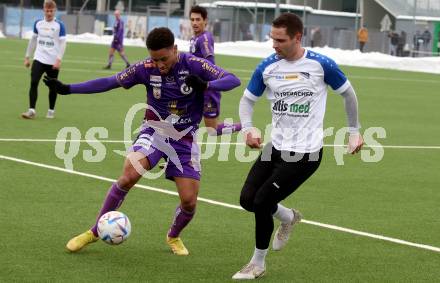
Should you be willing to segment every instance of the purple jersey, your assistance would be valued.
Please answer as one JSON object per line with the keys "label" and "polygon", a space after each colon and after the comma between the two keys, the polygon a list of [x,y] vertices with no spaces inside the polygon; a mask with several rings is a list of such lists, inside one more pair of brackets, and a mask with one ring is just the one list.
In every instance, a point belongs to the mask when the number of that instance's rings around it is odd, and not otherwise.
{"label": "purple jersey", "polygon": [[[179,53],[178,61],[166,75],[162,75],[152,60],[148,58],[135,64],[116,75],[116,79],[121,86],[127,89],[135,85],[140,84],[145,85],[147,92],[147,102],[148,108],[145,115],[146,120],[164,120],[172,116],[172,123],[175,128],[179,130],[186,129],[190,127],[194,130],[197,129],[202,117],[203,111],[204,96],[203,93],[197,93],[185,84],[185,77],[190,74],[194,74],[206,81],[212,81],[219,79],[230,74],[206,60],[205,60],[186,53]],[[232,76],[232,85],[229,89],[238,85],[239,83],[235,76]],[[220,88],[213,81],[212,88]],[[162,117],[157,117],[156,113],[160,115]],[[223,87],[227,84],[222,83]]]}
{"label": "purple jersey", "polygon": [[124,32],[124,22],[120,19],[116,19],[116,20],[113,27],[113,36],[114,34],[113,41],[115,43],[119,43],[117,44],[121,45],[123,44]]}
{"label": "purple jersey", "polygon": [[190,53],[195,56],[209,60],[211,63],[215,64],[214,53],[214,41],[213,37],[211,33],[207,31],[204,31],[204,32],[197,36],[193,36],[190,41]]}

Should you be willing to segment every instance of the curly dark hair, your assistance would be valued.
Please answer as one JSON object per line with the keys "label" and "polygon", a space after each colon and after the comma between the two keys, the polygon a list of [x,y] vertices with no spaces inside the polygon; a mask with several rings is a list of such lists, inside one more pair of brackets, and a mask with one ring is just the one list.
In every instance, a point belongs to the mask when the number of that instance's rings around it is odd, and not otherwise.
{"label": "curly dark hair", "polygon": [[173,46],[174,46],[174,36],[172,32],[169,28],[163,27],[158,27],[160,28],[155,28],[151,31],[150,32],[147,37],[146,44],[147,48],[154,51],[159,50],[165,48],[169,48]]}

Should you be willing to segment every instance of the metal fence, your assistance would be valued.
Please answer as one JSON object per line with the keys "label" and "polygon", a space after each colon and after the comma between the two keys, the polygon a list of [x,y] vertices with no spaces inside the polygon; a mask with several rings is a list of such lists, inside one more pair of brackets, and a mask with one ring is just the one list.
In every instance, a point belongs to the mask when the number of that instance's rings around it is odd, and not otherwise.
{"label": "metal fence", "polygon": [[[207,7],[209,15],[209,24],[208,28],[214,35],[216,42],[249,40],[262,41],[268,40],[272,20],[275,16],[275,10],[267,9],[224,7],[219,8]],[[343,49],[358,49],[356,25],[358,18],[346,17],[315,16],[306,14],[302,11],[292,11],[303,19],[305,26],[303,42],[304,46],[326,46]],[[170,16],[170,12],[162,7],[156,7],[148,6],[145,13],[122,14],[125,25],[126,37],[135,38],[139,37],[144,39],[150,30],[159,26],[168,26],[178,38],[188,40],[191,36],[191,26],[187,17]],[[6,36],[21,36],[32,29],[33,22],[43,16],[41,9],[23,9],[2,5],[0,9],[0,27]],[[99,34],[103,34],[105,27],[112,27],[114,19],[112,13],[96,14],[92,11],[86,11],[82,14],[67,14],[63,11],[58,11],[57,16],[66,22],[67,32],[73,34],[88,32]],[[369,29],[369,40],[363,50],[369,52],[374,51],[390,54],[393,49],[387,32],[380,32],[379,30]],[[429,45],[422,44],[417,47],[412,34],[408,34],[401,54],[408,56],[427,55],[439,55],[436,52],[434,38]]]}

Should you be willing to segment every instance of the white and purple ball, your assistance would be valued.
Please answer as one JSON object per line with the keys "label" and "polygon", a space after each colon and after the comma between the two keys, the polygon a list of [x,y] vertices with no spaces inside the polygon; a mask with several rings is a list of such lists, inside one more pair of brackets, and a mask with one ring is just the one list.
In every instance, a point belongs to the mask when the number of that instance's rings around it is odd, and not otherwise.
{"label": "white and purple ball", "polygon": [[129,236],[131,232],[131,226],[130,222],[128,218],[124,213],[117,211],[111,211],[102,215],[98,221],[97,231],[100,238],[105,242],[111,245],[118,245],[125,241]]}

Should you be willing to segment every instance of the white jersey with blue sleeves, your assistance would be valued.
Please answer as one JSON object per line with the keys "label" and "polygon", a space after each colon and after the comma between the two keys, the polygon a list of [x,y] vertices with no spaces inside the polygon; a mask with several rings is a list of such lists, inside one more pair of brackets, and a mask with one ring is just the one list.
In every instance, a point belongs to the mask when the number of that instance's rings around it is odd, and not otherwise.
{"label": "white jersey with blue sleeves", "polygon": [[304,55],[299,60],[289,61],[280,58],[274,54],[263,60],[256,69],[244,93],[246,97],[255,101],[266,91],[267,97],[271,104],[272,118],[272,128],[271,135],[273,146],[278,150],[284,150],[304,153],[315,152],[321,149],[323,145],[323,123],[325,112],[328,84],[336,93],[342,93],[350,87],[350,83],[344,74],[333,60],[321,54],[305,49]]}
{"label": "white jersey with blue sleeves", "polygon": [[60,53],[60,40],[65,40],[66,32],[64,24],[60,21],[56,19],[51,21],[47,21],[44,19],[35,21],[33,31],[35,36],[37,34],[37,44],[34,56],[34,59],[44,64],[53,65]]}

